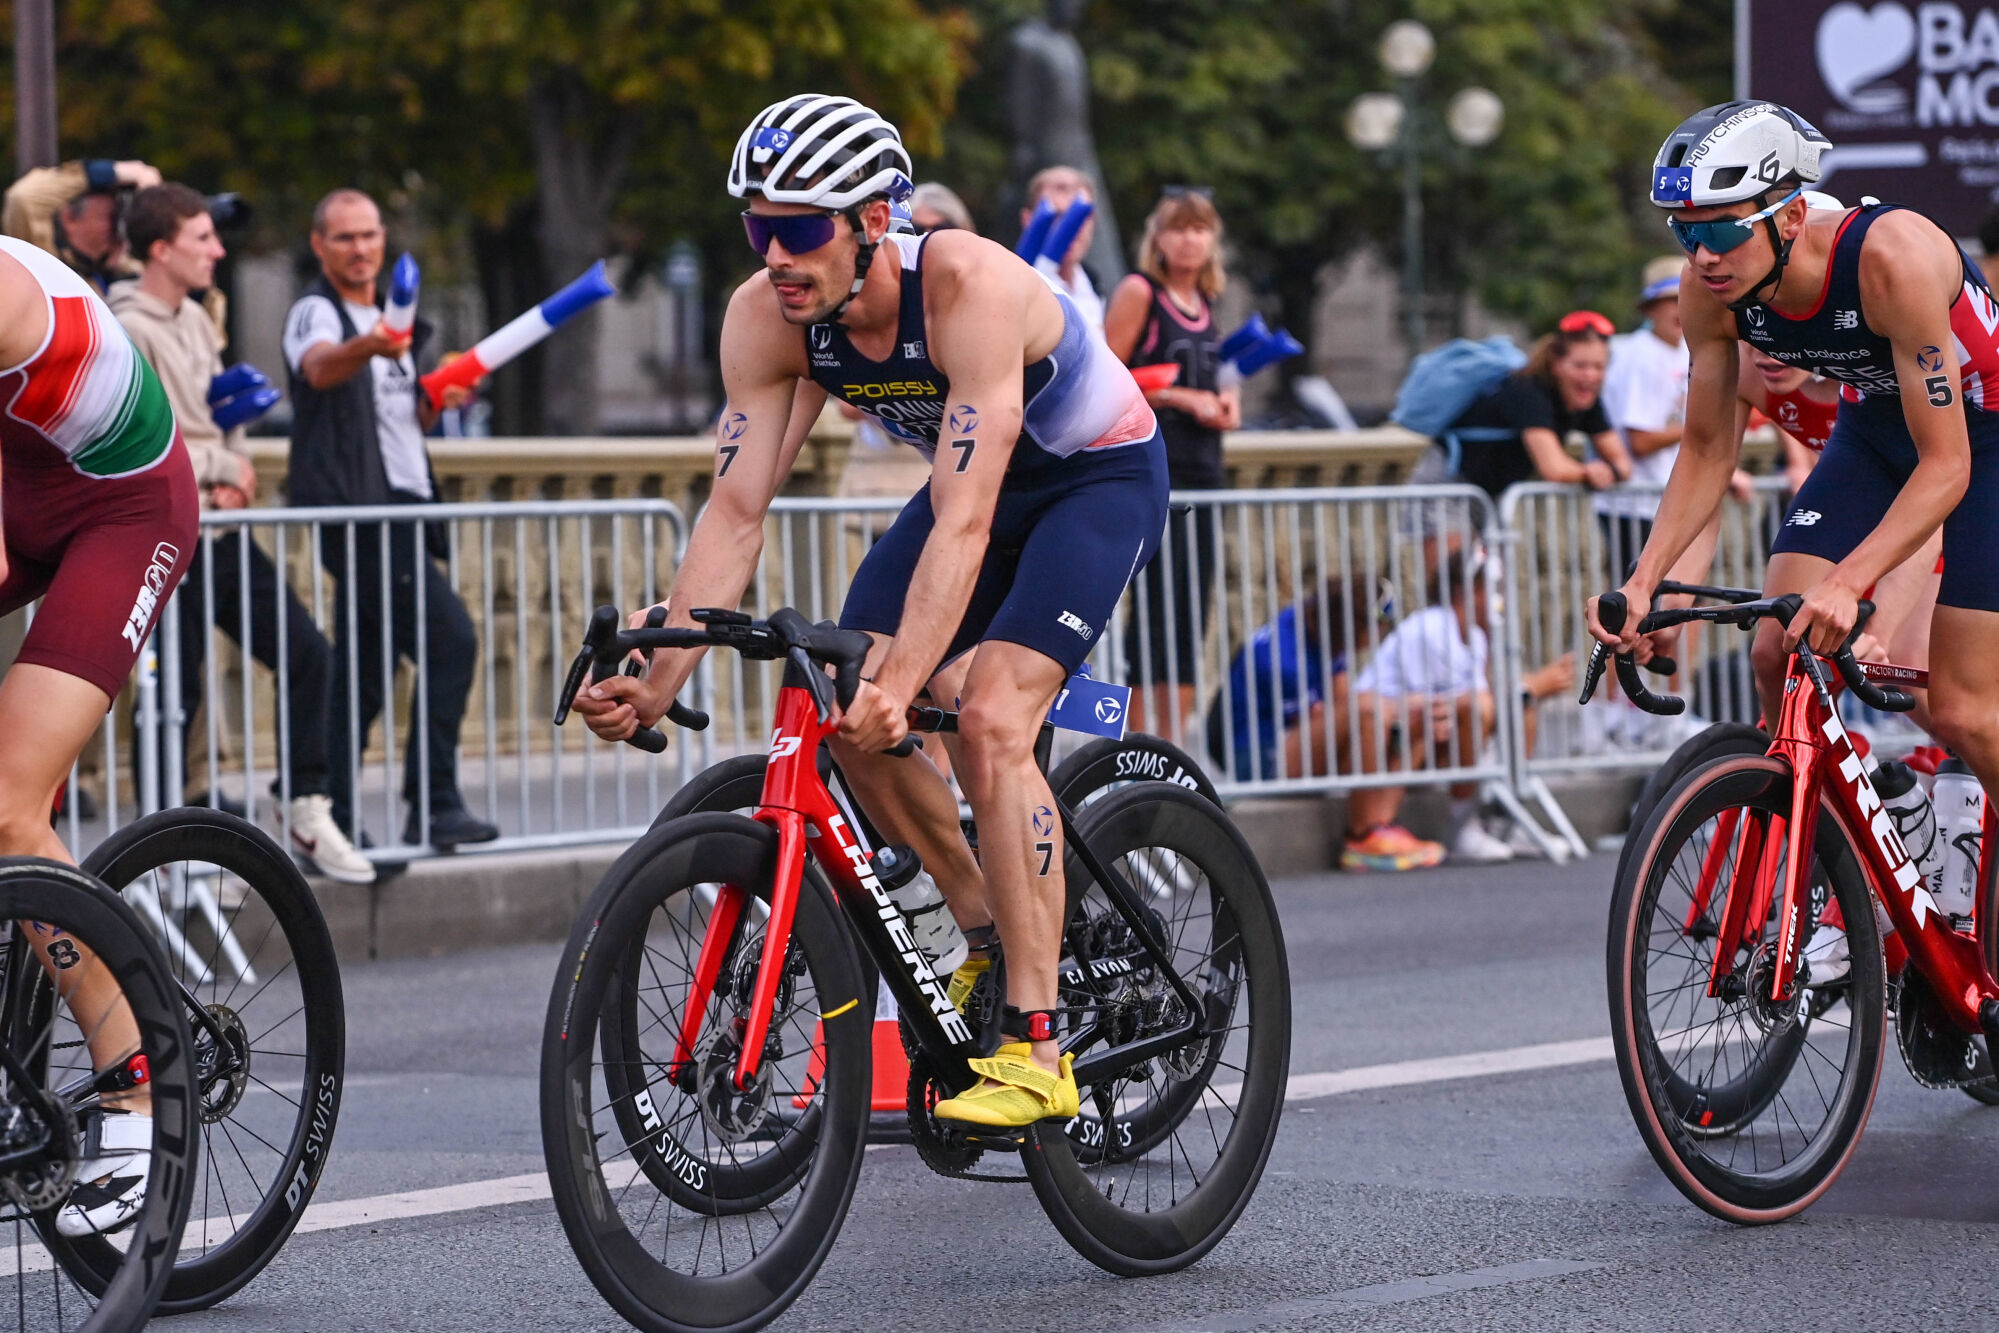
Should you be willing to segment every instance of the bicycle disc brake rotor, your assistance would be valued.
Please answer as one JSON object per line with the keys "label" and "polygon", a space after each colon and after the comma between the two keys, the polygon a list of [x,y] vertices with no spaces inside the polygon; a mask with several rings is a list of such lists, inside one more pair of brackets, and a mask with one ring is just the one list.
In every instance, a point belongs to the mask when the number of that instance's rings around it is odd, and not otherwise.
{"label": "bicycle disc brake rotor", "polygon": [[1767,1036],[1798,1021],[1806,989],[1794,979],[1790,994],[1781,1000],[1770,999],[1770,993],[1776,966],[1776,952],[1774,944],[1765,944],[1757,949],[1749,964],[1745,981],[1747,989],[1746,1006],[1749,1017],[1759,1030]]}
{"label": "bicycle disc brake rotor", "polygon": [[200,1083],[202,1122],[212,1124],[230,1115],[241,1102],[249,1082],[249,1036],[241,1018],[233,1009],[218,1003],[207,1006],[206,1012],[222,1033],[220,1045],[199,1025],[194,1023],[196,1064]]}
{"label": "bicycle disc brake rotor", "polygon": [[50,1210],[70,1196],[80,1164],[80,1139],[72,1110],[57,1098],[58,1114],[51,1120],[38,1109],[13,1102],[0,1107],[0,1157],[28,1151],[35,1155],[28,1163],[0,1175],[0,1193],[21,1209],[31,1212]]}
{"label": "bicycle disc brake rotor", "polygon": [[771,1109],[773,1061],[767,1052],[748,1088],[738,1088],[734,1080],[741,1044],[735,1028],[745,1020],[739,1018],[718,1028],[710,1027],[697,1042],[694,1053],[697,1072],[700,1111],[705,1122],[727,1144],[741,1143],[755,1133],[768,1117]]}
{"label": "bicycle disc brake rotor", "polygon": [[1934,1089],[1960,1088],[1992,1077],[1992,1068],[1983,1048],[1971,1034],[1962,1033],[1949,1020],[1921,975],[1911,966],[1904,969],[1895,1019],[1898,1048],[1912,1077],[1923,1086]]}

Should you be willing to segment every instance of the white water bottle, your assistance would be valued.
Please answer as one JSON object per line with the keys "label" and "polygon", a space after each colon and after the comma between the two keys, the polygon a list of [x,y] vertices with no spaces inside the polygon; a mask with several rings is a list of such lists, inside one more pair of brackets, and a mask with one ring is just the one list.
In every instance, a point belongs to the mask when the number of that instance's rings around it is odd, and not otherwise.
{"label": "white water bottle", "polygon": [[1942,906],[1939,884],[1944,866],[1943,848],[1936,808],[1919,783],[1915,771],[1899,761],[1890,760],[1879,763],[1872,775],[1872,781],[1885,809],[1891,816],[1908,856],[1922,875],[1926,885]]}
{"label": "white water bottle", "polygon": [[967,959],[970,949],[941,892],[912,849],[901,845],[888,845],[877,851],[871,864],[886,893],[908,920],[911,934],[935,977],[946,979]]}
{"label": "white water bottle", "polygon": [[1983,788],[1967,766],[1954,756],[1939,765],[1931,798],[1938,830],[1937,840],[1942,867],[1939,879],[1933,882],[1933,892],[1942,911],[1969,925],[1974,909],[1985,799]]}

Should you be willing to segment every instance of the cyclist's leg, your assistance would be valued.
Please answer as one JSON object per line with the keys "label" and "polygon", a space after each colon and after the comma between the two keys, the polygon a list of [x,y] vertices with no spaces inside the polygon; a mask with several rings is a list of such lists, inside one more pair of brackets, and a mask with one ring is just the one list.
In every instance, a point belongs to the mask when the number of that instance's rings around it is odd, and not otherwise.
{"label": "cyclist's leg", "polygon": [[[1773,546],[1762,589],[1767,597],[1802,592],[1816,584],[1874,530],[1894,499],[1914,462],[1913,446],[1908,444],[1898,402],[1885,402],[1880,423],[1860,404],[1843,409],[1822,457],[1800,489]],[[1773,620],[1764,620],[1756,629],[1752,658],[1766,721],[1774,730],[1788,658],[1782,644],[1783,628]],[[1876,440],[1883,431],[1890,438]]]}
{"label": "cyclist's leg", "polygon": [[[1036,649],[999,639],[981,644],[965,684],[960,721],[962,761],[960,777],[978,820],[988,903],[1006,949],[1008,1002],[1022,1011],[1053,1010],[1057,1002],[1056,976],[1065,912],[1062,832],[1054,800],[1033,753],[1041,723],[1071,670]],[[1056,1071],[1059,1051],[1053,1039],[1034,1043],[1035,1058],[1044,1068]]]}
{"label": "cyclist's leg", "polygon": [[[1868,631],[1884,645],[1887,661],[1925,671],[1930,665],[1930,642],[1941,579],[1941,531],[1913,557],[1882,580],[1876,594],[1877,613]],[[1927,690],[1912,690],[1918,704],[1907,716],[1926,732],[1932,730]]]}
{"label": "cyclist's leg", "polygon": [[1929,702],[1933,734],[1970,766],[1988,792],[1999,792],[1999,673],[1992,668],[1999,651],[1999,507],[1999,428],[1974,429],[1971,479],[1964,498],[1943,525],[1943,569],[1932,623]]}

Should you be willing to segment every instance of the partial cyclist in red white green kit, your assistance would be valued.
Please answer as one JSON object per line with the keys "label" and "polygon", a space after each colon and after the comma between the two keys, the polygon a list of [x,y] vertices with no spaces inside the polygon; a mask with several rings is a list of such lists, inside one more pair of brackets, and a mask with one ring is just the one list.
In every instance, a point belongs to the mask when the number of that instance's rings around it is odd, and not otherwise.
{"label": "partial cyclist in red white green kit", "polygon": [[[198,496],[193,471],[160,383],[97,294],[56,258],[26,242],[0,237],[0,441],[0,615],[42,600],[16,662],[0,681],[0,853],[73,861],[48,819],[59,786],[121,689],[163,605],[183,573],[197,537]],[[56,1223],[63,1235],[79,1236],[114,1229],[134,1217],[143,1202],[152,1141],[149,1089],[143,1084],[107,1099],[100,1123],[83,1127],[94,1149]],[[114,979],[76,941],[37,923],[20,923],[87,1034],[93,1065],[101,1071],[128,1060],[139,1046],[136,1026]]]}

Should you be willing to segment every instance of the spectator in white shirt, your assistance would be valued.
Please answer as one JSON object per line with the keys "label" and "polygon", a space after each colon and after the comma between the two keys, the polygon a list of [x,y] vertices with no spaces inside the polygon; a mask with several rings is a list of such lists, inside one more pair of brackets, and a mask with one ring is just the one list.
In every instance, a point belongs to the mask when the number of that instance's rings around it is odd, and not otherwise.
{"label": "spectator in white shirt", "polygon": [[[1096,223],[1091,219],[1083,225],[1051,274],[1045,265],[1040,269],[1054,288],[1070,297],[1086,324],[1099,339],[1103,337],[1104,314],[1103,303],[1081,261],[1088,252]],[[1057,165],[1038,171],[1028,182],[1021,223],[1025,226],[1037,205],[1045,201],[1060,214],[1079,199],[1094,203],[1095,190],[1088,176],[1076,168]]]}

